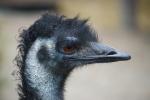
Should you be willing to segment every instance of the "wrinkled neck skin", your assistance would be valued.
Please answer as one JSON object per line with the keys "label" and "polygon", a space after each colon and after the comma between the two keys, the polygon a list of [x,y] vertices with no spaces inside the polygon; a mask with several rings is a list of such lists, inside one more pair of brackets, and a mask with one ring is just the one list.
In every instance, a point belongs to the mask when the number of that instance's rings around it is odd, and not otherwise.
{"label": "wrinkled neck skin", "polygon": [[[53,72],[52,72],[51,68],[55,67],[53,66],[59,66],[53,61],[54,62],[50,62],[50,64],[46,66],[46,65],[39,63],[38,59],[37,58],[37,53],[41,46],[42,45],[46,45],[50,47],[48,48],[56,48],[51,44],[55,44],[50,41],[50,40],[46,42],[45,40],[39,39],[35,41],[35,42],[31,47],[27,55],[27,57],[25,61],[26,66],[25,67],[24,74],[25,72],[25,78],[30,82],[26,82],[27,84],[31,89],[28,89],[28,91],[33,90],[32,92],[35,92],[32,94],[36,94],[38,97],[38,99],[36,100],[64,100],[63,93],[64,84],[67,76],[69,76],[66,74],[64,75]],[[51,56],[53,56],[52,54]]]}

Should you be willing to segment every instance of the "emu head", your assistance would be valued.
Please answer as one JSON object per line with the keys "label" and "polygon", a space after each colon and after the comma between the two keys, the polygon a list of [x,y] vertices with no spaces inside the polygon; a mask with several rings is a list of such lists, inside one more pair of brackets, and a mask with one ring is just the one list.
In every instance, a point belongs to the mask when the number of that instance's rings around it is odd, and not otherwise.
{"label": "emu head", "polygon": [[[91,29],[89,25],[86,24],[87,20],[80,20],[76,17],[72,19],[68,19],[62,16],[53,15],[47,14],[45,14],[45,15],[34,23],[28,30],[24,32],[24,36],[23,34],[25,44],[27,45],[26,48],[32,48],[33,45],[35,47],[31,50],[34,50],[36,54],[36,58],[40,64],[44,65],[47,68],[56,72],[58,71],[62,73],[70,72],[73,69],[78,66],[95,63],[106,63],[110,62],[121,61],[130,59],[130,56],[127,54],[119,51],[103,44],[98,42],[97,36],[95,32]],[[25,51],[29,51],[31,49],[29,49]]]}

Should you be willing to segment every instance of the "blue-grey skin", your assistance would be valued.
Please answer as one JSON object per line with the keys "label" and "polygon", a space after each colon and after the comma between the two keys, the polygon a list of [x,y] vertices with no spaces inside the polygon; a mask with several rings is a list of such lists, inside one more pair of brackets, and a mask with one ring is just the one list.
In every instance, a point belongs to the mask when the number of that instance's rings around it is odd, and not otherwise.
{"label": "blue-grey skin", "polygon": [[19,88],[20,90],[19,94],[20,96],[20,100],[64,100],[63,95],[64,88],[65,82],[67,78],[74,68],[88,64],[97,63],[107,63],[111,62],[128,60],[131,58],[128,54],[121,52],[103,44],[98,42],[97,36],[95,32],[91,30],[90,26],[86,24],[86,20],[80,20],[76,17],[72,19],[68,19],[62,16],[53,15],[49,14],[45,14],[43,17],[38,20],[32,25],[27,30],[20,34],[20,39],[18,47],[19,49],[19,53],[16,59],[20,74],[21,80],[21,84]]}
{"label": "blue-grey skin", "polygon": [[[79,66],[86,64],[93,63],[110,62],[122,60],[126,60],[130,58],[129,55],[125,54],[126,53],[117,52],[113,49],[108,47],[101,44],[93,43],[95,42],[88,43],[87,47],[84,48],[87,48],[80,51],[79,49],[78,53],[71,54],[66,56],[56,51],[58,50],[54,49],[56,48],[56,39],[50,38],[38,38],[34,43],[30,49],[27,55],[26,62],[27,67],[26,67],[25,71],[26,77],[30,82],[30,84],[29,84],[32,88],[36,88],[37,91],[36,91],[40,98],[40,100],[63,100],[63,88],[62,86],[66,77],[65,75],[69,76],[68,75],[69,73],[74,67]],[[46,55],[42,55],[46,57],[45,61],[40,61],[41,57],[40,59],[38,56],[39,51],[43,46],[45,50],[46,49],[43,54],[47,54]],[[61,71],[61,67],[64,68],[66,67],[66,72],[52,72],[57,69]],[[64,63],[61,61],[66,61],[63,59],[67,59],[68,64],[66,64],[66,66],[62,66],[58,64],[60,63]],[[70,60],[70,62],[75,62],[77,63],[72,63],[72,66],[69,62],[69,58]],[[69,38],[73,38],[75,37],[71,37]],[[80,57],[77,56],[80,55]],[[67,65],[71,65],[70,66],[68,66]],[[48,57],[45,56],[50,56]]]}
{"label": "blue-grey skin", "polygon": [[[61,81],[61,77],[59,78],[58,76],[57,80],[54,79],[54,75],[51,72],[50,68],[56,66],[57,66],[57,62],[54,61],[56,60],[50,60],[47,62],[46,63],[48,63],[49,68],[46,68],[46,67],[45,63],[41,63],[40,62],[37,56],[38,53],[41,47],[41,46],[45,46],[49,52],[47,52],[51,59],[55,59],[55,54],[56,52],[54,43],[53,39],[37,39],[31,48],[27,56],[26,63],[27,66],[25,70],[25,75],[26,73],[27,78],[30,82],[30,84],[29,84],[32,88],[36,88],[38,92],[37,94],[38,94],[41,99],[42,100],[61,100],[60,97],[57,96],[57,92],[56,89],[59,84],[59,81]],[[46,56],[45,54],[44,56]]]}

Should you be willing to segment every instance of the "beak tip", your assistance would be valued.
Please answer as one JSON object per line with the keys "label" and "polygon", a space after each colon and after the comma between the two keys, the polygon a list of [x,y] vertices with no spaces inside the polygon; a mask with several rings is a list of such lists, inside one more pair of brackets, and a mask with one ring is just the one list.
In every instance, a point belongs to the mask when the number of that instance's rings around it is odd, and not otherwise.
{"label": "beak tip", "polygon": [[131,56],[129,54],[125,53],[121,56],[122,60],[130,60],[131,58]]}
{"label": "beak tip", "polygon": [[131,55],[128,55],[127,60],[130,60],[131,59]]}
{"label": "beak tip", "polygon": [[129,56],[128,54],[125,58],[124,56],[125,60],[130,60],[131,58],[130,54]]}

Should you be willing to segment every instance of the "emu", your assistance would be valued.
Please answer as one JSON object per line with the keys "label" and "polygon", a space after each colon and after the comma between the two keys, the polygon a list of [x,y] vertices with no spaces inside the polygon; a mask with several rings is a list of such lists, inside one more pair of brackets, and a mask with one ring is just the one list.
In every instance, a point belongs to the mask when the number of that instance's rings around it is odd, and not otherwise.
{"label": "emu", "polygon": [[96,63],[105,63],[112,62],[129,60],[131,57],[127,54],[117,50],[98,42],[97,34],[90,27],[87,23],[88,20],[82,20],[77,17],[71,19],[55,14],[46,13],[32,25],[28,29],[23,31],[19,36],[18,54],[16,57],[17,67],[18,65],[19,69],[21,84],[18,85],[19,92],[18,93],[20,97],[19,100],[64,100],[64,88],[65,82],[67,78],[72,71],[74,69],[80,66]]}

